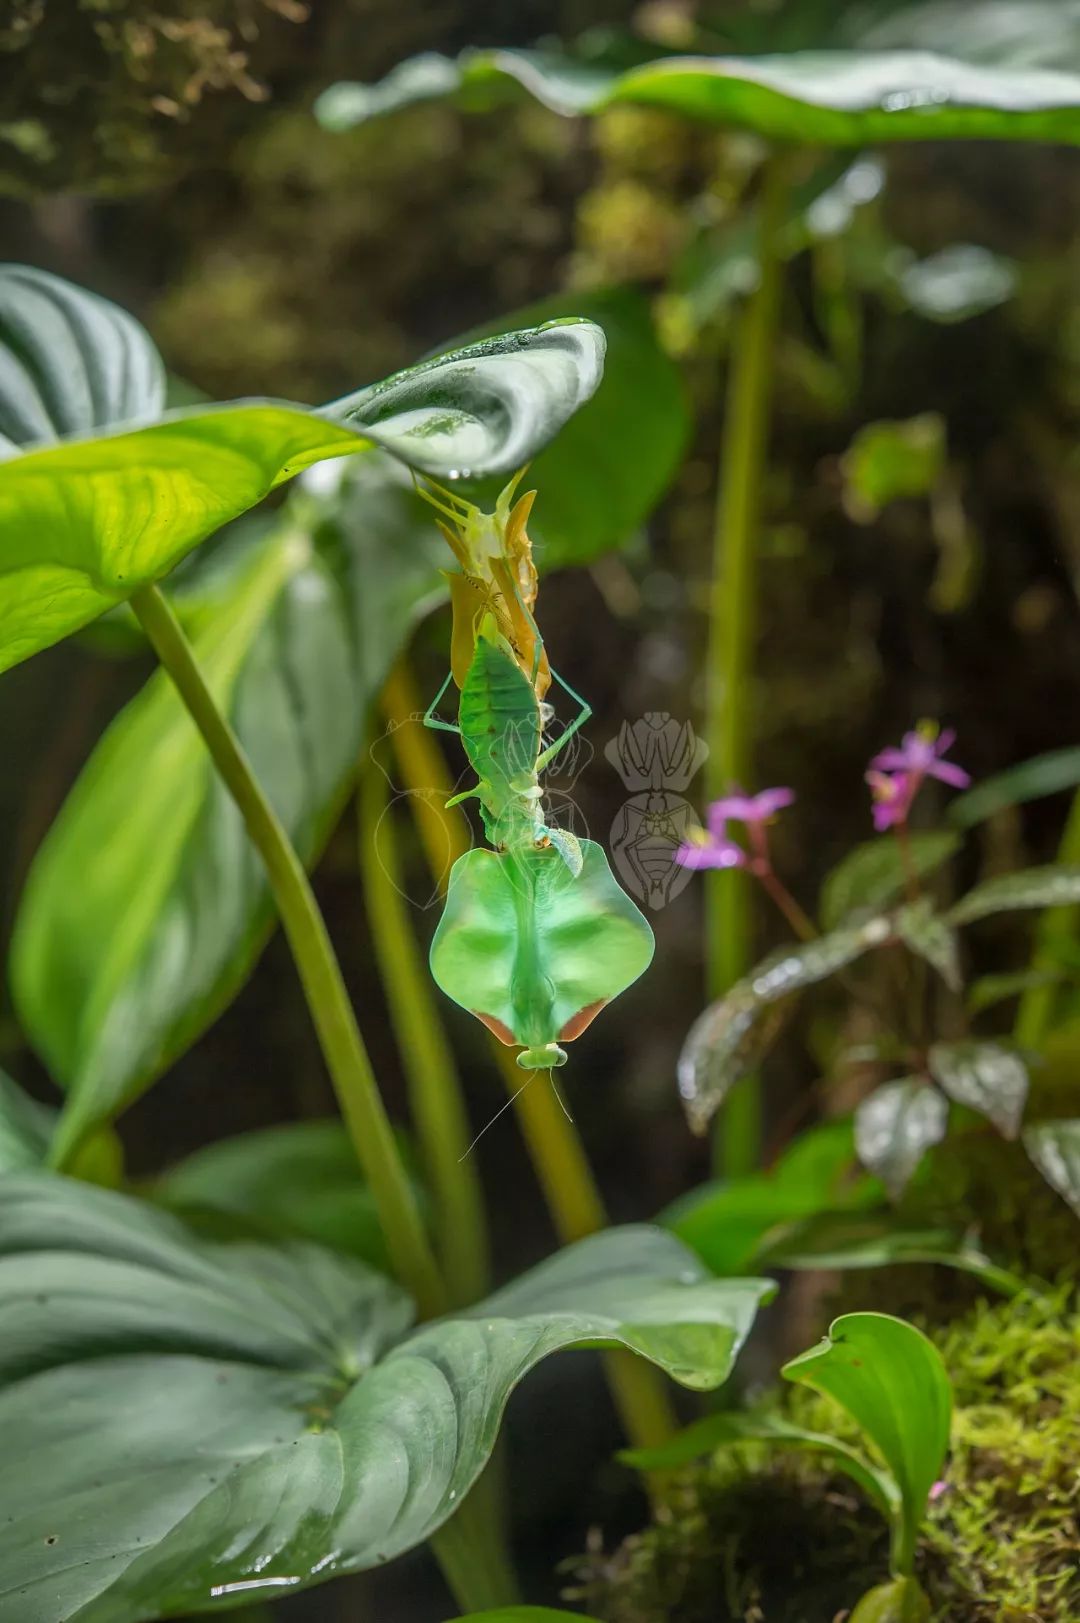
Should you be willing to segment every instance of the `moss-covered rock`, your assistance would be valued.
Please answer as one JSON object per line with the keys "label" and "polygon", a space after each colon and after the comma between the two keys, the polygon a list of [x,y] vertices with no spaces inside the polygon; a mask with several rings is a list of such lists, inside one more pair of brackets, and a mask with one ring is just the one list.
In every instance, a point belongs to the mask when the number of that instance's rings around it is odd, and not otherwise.
{"label": "moss-covered rock", "polygon": [[[1080,1613],[1080,1324],[1071,1287],[1001,1303],[979,1302],[966,1316],[934,1334],[955,1385],[953,1448],[941,1487],[932,1501],[917,1566],[936,1623],[1074,1623]],[[832,1623],[886,1574],[888,1540],[880,1517],[820,1456],[770,1453],[759,1445],[737,1445],[679,1477],[654,1524],[607,1555],[595,1548],[578,1564],[572,1593],[605,1623]],[[802,1427],[860,1441],[845,1416],[827,1400],[800,1386],[776,1392],[769,1402]]]}

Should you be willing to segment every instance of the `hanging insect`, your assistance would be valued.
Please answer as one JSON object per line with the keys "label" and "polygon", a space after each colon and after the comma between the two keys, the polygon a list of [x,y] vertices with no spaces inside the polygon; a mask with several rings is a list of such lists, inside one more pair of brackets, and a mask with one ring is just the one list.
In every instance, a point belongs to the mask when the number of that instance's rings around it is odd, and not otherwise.
{"label": "hanging insect", "polygon": [[[563,1044],[579,1036],[604,1006],[644,973],[655,946],[648,922],[616,881],[603,848],[547,821],[540,776],[590,717],[591,709],[550,667],[533,612],[537,580],[525,527],[534,493],[510,506],[520,474],[502,494],[492,516],[438,491],[438,504],[455,528],[444,527],[463,572],[453,593],[455,663],[425,718],[426,724],[459,735],[478,782],[451,803],[476,797],[491,850],[475,849],[460,857],[451,871],[445,909],[431,946],[432,978],[447,995],[482,1021],[502,1042],[522,1048],[516,1059],[525,1070],[548,1069],[565,1063]],[[554,712],[543,698],[553,680],[579,706],[576,716],[550,744],[543,741]],[[461,687],[457,724],[441,721],[435,712],[453,680]]]}

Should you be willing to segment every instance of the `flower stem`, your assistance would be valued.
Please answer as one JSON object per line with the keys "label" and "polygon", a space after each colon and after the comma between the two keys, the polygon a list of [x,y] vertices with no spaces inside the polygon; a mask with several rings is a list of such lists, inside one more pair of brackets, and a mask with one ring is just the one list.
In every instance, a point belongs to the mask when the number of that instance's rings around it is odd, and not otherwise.
{"label": "flower stem", "polygon": [[[758,248],[759,280],[737,335],[730,377],[720,460],[710,606],[706,735],[710,751],[706,769],[709,799],[716,799],[737,783],[750,784],[752,725],[749,690],[755,641],[757,600],[755,559],[760,523],[775,339],[780,315],[781,263],[779,244],[787,192],[784,155],[775,153],[766,162],[763,179]],[[713,874],[707,893],[707,994],[711,1000],[720,997],[749,967],[751,947],[751,903],[747,875],[734,870]],[[717,1152],[728,1177],[748,1173],[759,1163],[762,1131],[760,1089],[752,1077],[732,1093],[723,1117]]]}
{"label": "flower stem", "polygon": [[205,742],[221,777],[241,813],[250,836],[263,859],[312,1018],[349,1134],[372,1194],[396,1274],[415,1299],[421,1316],[430,1317],[446,1309],[446,1295],[374,1076],[326,926],[303,867],[281,823],[258,782],[240,742],[213,697],[181,625],[158,587],[151,583],[131,596],[131,606]]}
{"label": "flower stem", "polygon": [[767,867],[756,873],[763,887],[792,929],[795,935],[805,942],[816,940],[819,935],[818,929],[787,888],[778,878],[771,868]]}
{"label": "flower stem", "polygon": [[475,1162],[467,1158],[470,1136],[461,1084],[407,911],[393,813],[388,803],[388,784],[383,772],[369,764],[361,773],[359,792],[359,857],[366,906],[377,962],[407,1080],[411,1115],[415,1124],[426,1177],[434,1197],[436,1246],[453,1306],[474,1302],[491,1288],[490,1250],[481,1188]]}
{"label": "flower stem", "polygon": [[[522,1074],[509,1048],[491,1038],[492,1053],[509,1095],[517,1094],[514,1110],[560,1241],[566,1245],[608,1226],[608,1216],[579,1134],[565,1114],[552,1086],[538,1077],[533,1085],[521,1090]],[[383,711],[391,727],[394,752],[408,790],[434,882],[444,892],[452,863],[469,848],[462,819],[444,807],[453,790],[443,755],[418,719],[423,712],[404,662],[398,663],[383,688]],[[637,1447],[655,1446],[672,1435],[677,1426],[664,1384],[657,1372],[632,1354],[613,1352],[603,1356],[609,1382],[626,1437]]]}

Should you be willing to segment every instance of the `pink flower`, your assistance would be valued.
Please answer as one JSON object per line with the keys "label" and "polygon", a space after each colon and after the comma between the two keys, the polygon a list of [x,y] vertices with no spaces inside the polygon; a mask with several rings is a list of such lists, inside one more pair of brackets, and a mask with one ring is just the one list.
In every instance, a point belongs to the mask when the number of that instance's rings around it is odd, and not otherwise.
{"label": "pink flower", "polygon": [[703,831],[680,846],[675,859],[679,865],[694,869],[747,867],[751,865],[751,855],[727,834],[727,824],[731,820],[743,823],[749,836],[754,862],[768,866],[765,826],[780,810],[792,803],[795,797],[791,788],[779,787],[765,790],[755,795],[746,795],[737,785],[731,794],[711,803],[707,814],[708,832]]}
{"label": "pink flower", "polygon": [[875,755],[865,776],[873,798],[873,818],[875,829],[880,833],[893,826],[906,824],[914,800],[925,778],[932,777],[954,788],[965,789],[972,779],[965,770],[944,758],[955,741],[955,733],[951,728],[939,733],[934,723],[922,723],[918,728],[905,734],[900,747],[889,747]]}

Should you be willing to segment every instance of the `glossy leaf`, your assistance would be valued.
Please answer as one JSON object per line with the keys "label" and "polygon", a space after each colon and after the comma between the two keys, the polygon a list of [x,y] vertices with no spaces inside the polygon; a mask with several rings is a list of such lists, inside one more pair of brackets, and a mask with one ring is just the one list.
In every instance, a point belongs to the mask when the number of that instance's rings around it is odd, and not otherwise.
{"label": "glossy leaf", "polygon": [[893,1198],[899,1199],[928,1148],[943,1138],[947,1128],[948,1107],[941,1095],[918,1076],[882,1085],[858,1106],[855,1118],[855,1146],[861,1162],[880,1178]]}
{"label": "glossy leaf", "polygon": [[830,1396],[846,1410],[878,1452],[899,1487],[903,1514],[894,1530],[893,1567],[895,1576],[909,1575],[918,1531],[926,1510],[930,1489],[939,1477],[948,1447],[951,1417],[951,1392],[948,1376],[938,1350],[919,1330],[899,1319],[876,1313],[853,1313],[834,1320],[823,1342],[783,1366],[784,1376]]}
{"label": "glossy leaf", "polygon": [[958,944],[951,926],[955,921],[952,915],[945,917],[937,913],[930,899],[923,898],[918,901],[899,909],[894,918],[896,933],[912,953],[924,959],[941,977],[951,990],[959,991],[961,983]]}
{"label": "glossy leaf", "polygon": [[602,846],[588,839],[581,842],[582,869],[574,875],[556,849],[528,850],[520,861],[487,849],[473,849],[457,859],[451,872],[445,907],[432,943],[430,961],[433,978],[446,995],[482,1020],[503,1041],[533,1050],[575,1039],[603,1007],[645,972],[655,949],[650,926],[615,879]]}
{"label": "glossy leaf", "polygon": [[315,109],[323,125],[343,130],[417,102],[460,95],[469,107],[486,106],[509,94],[525,92],[564,117],[591,114],[624,102],[661,107],[691,118],[748,128],[772,139],[828,146],[847,146],[911,140],[1002,139],[1080,143],[1080,74],[1047,68],[975,63],[926,50],[841,51],[823,50],[754,57],[668,57],[623,72],[541,51],[467,50],[455,60],[429,52],[401,64],[377,85],[340,83],[323,94]]}
{"label": "glossy leaf", "polygon": [[380,446],[408,465],[443,479],[513,472],[539,450],[595,389],[602,375],[604,336],[593,324],[571,320],[488,339],[427,361],[316,411],[287,403],[256,401],[171,412],[148,426],[77,438],[9,457],[0,470],[0,671],[59,640],[164,575],[207,536],[258,502],[280,483],[318,461]]}
{"label": "glossy leaf", "polygon": [[340,1120],[330,1119],[275,1126],[216,1141],[166,1171],[151,1187],[153,1201],[202,1226],[223,1225],[227,1236],[240,1225],[256,1235],[306,1239],[356,1256],[386,1270],[387,1255],[373,1200],[361,1174],[354,1149]]}
{"label": "glossy leaf", "polygon": [[725,996],[706,1009],[691,1029],[680,1055],[678,1070],[679,1089],[692,1129],[701,1133],[738,1080],[756,1066],[774,1040],[793,993],[828,978],[892,936],[888,919],[874,918],[836,931],[805,944],[780,949],[763,960],[749,976],[735,984]]}
{"label": "glossy leaf", "polygon": [[490,1455],[512,1387],[546,1354],[584,1343],[637,1350],[688,1385],[704,1389],[724,1381],[767,1287],[761,1281],[715,1282],[673,1237],[645,1227],[609,1231],[572,1247],[467,1312],[410,1331],[411,1305],[397,1285],[354,1260],[310,1246],[215,1245],[195,1240],[175,1219],[130,1199],[55,1177],[26,1175],[0,1181],[0,1304],[8,1330],[0,1350],[0,1419],[5,1437],[0,1486],[0,1609],[27,1623],[124,1623],[206,1607],[229,1596],[269,1599],[386,1560],[431,1536],[464,1498]]}
{"label": "glossy leaf", "polygon": [[708,1416],[684,1429],[668,1441],[654,1447],[621,1451],[620,1458],[626,1463],[642,1471],[661,1471],[677,1469],[731,1444],[743,1442],[760,1442],[783,1446],[803,1448],[828,1454],[837,1467],[854,1480],[870,1500],[890,1521],[899,1508],[899,1491],[890,1474],[874,1466],[858,1451],[837,1438],[794,1425],[778,1414],[723,1411]]}
{"label": "glossy leaf", "polygon": [[1046,1180],[1080,1217],[1080,1119],[1050,1121],[1033,1125],[1024,1130],[1023,1143],[1031,1159]]}
{"label": "glossy leaf", "polygon": [[[854,847],[826,877],[822,884],[819,908],[822,924],[826,930],[832,930],[848,915],[860,909],[879,910],[894,901],[905,889],[905,873],[900,849],[894,836],[887,835]],[[960,837],[947,831],[912,835],[909,840],[912,866],[919,879],[925,878],[938,870],[960,847]]]}
{"label": "glossy leaf", "polygon": [[951,802],[946,814],[949,823],[960,829],[970,828],[1005,809],[1080,785],[1080,748],[1071,747],[1035,757],[982,781]]}
{"label": "glossy leaf", "polygon": [[861,1202],[866,1196],[868,1179],[849,1184],[845,1181],[855,1162],[851,1122],[835,1122],[813,1128],[799,1138],[769,1172],[701,1186],[676,1201],[658,1219],[691,1247],[719,1277],[752,1272],[753,1261],[765,1236],[779,1225],[842,1205]]}
{"label": "glossy leaf", "polygon": [[914,1263],[939,1264],[970,1273],[984,1285],[1010,1297],[1026,1288],[1024,1280],[998,1265],[978,1247],[970,1235],[943,1228],[917,1227],[891,1212],[835,1211],[808,1216],[777,1228],[755,1252],[752,1260],[757,1269],[832,1270],[875,1268]]}
{"label": "glossy leaf", "polygon": [[125,422],[152,420],[160,415],[165,399],[165,369],[151,340],[139,323],[113,303],[50,274],[24,265],[0,264],[0,457],[30,444],[41,444]]}
{"label": "glossy leaf", "polygon": [[1080,867],[1048,865],[994,878],[976,886],[951,909],[948,919],[951,924],[964,925],[1000,912],[1066,906],[1080,902]]}
{"label": "glossy leaf", "polygon": [[977,1041],[934,1044],[929,1050],[928,1065],[932,1077],[950,1098],[988,1118],[1006,1138],[1015,1138],[1019,1130],[1028,1093],[1029,1079],[1027,1067],[1017,1055],[997,1044]]}

